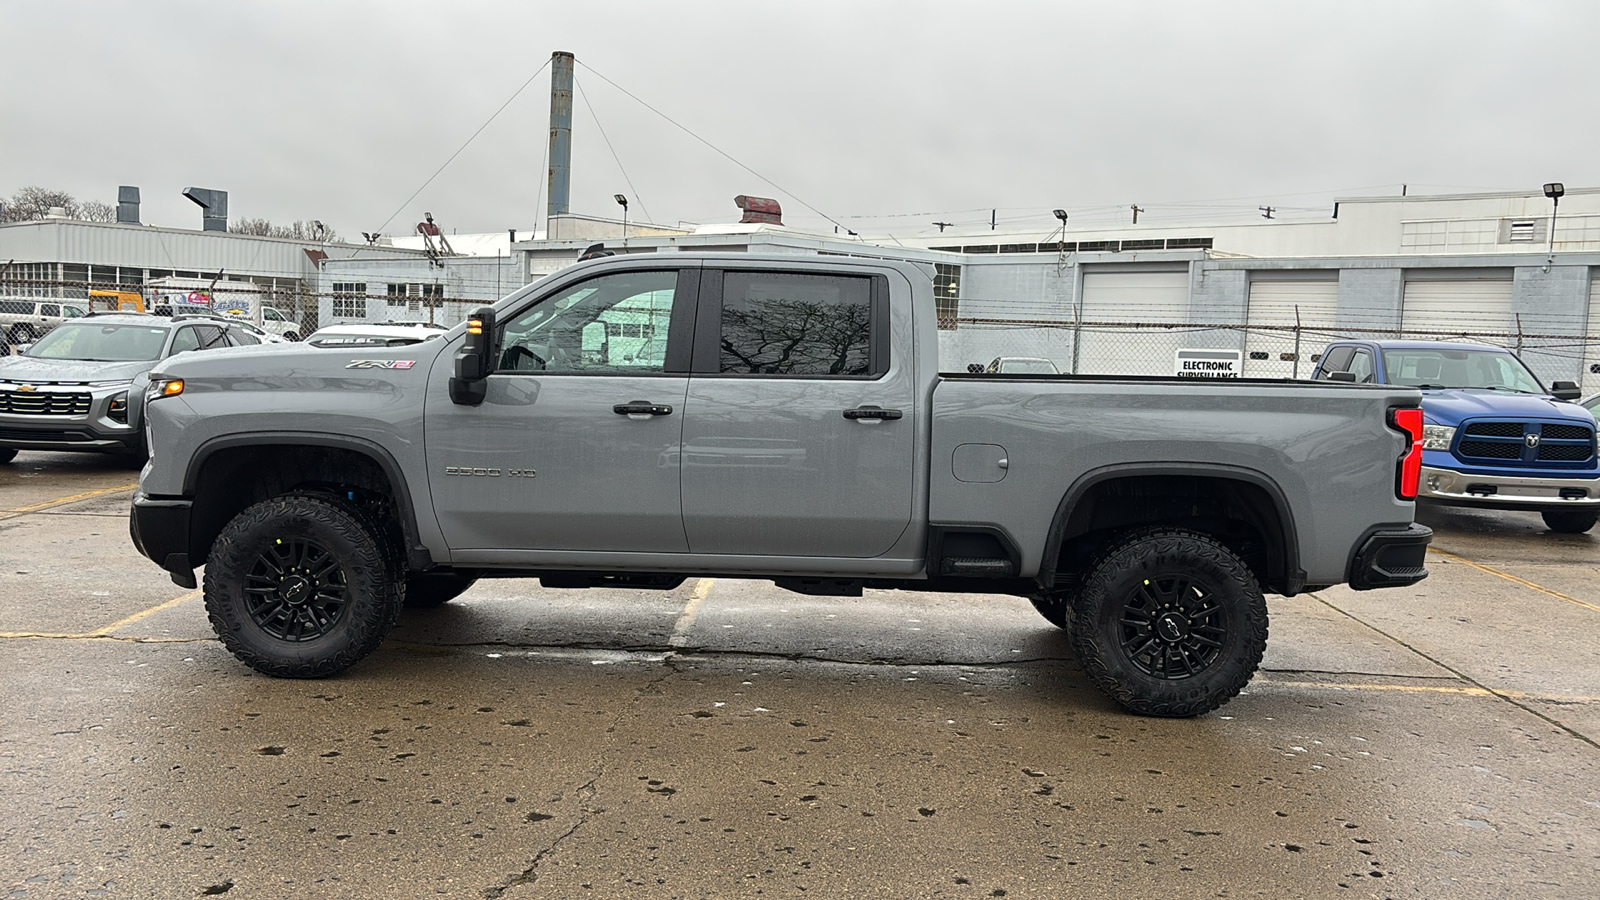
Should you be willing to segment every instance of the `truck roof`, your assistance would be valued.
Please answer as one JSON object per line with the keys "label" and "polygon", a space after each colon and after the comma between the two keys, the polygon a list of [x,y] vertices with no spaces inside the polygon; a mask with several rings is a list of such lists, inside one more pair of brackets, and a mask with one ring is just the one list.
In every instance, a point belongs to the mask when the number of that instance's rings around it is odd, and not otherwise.
{"label": "truck roof", "polygon": [[1442,349],[1488,351],[1510,353],[1506,348],[1490,344],[1468,341],[1424,340],[1398,340],[1340,339],[1330,343],[1361,343],[1376,346],[1380,349]]}

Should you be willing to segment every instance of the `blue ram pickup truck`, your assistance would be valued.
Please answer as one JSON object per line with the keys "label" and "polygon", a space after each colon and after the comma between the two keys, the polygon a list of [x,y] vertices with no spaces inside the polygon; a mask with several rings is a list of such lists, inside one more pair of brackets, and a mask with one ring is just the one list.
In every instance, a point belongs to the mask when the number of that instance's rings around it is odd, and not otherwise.
{"label": "blue ram pickup truck", "polygon": [[1423,391],[1424,435],[1418,501],[1449,505],[1539,512],[1552,532],[1581,533],[1593,528],[1600,514],[1600,471],[1596,457],[1596,418],[1590,411],[1572,401],[1580,396],[1576,383],[1557,381],[1547,390],[1515,354],[1497,347],[1475,343],[1388,340],[1333,342],[1323,351],[1313,379],[1417,387]]}

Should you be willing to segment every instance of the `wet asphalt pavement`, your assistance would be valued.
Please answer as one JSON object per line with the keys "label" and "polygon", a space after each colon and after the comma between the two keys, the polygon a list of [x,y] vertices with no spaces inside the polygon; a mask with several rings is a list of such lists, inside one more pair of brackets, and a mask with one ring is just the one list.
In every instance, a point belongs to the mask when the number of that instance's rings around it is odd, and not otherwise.
{"label": "wet asphalt pavement", "polygon": [[1421,520],[1438,530],[1429,579],[1411,590],[1269,598],[1272,631],[1264,669],[1240,698],[1201,719],[1170,721],[1127,716],[1090,687],[1062,636],[1017,598],[873,592],[862,598],[807,598],[754,581],[694,579],[672,592],[542,590],[534,580],[486,580],[440,610],[407,612],[388,644],[345,675],[322,681],[277,681],[248,671],[214,641],[200,601],[131,549],[124,516],[137,472],[107,457],[24,453],[0,471],[0,758],[0,897],[835,897],[1596,897],[1600,874],[1600,537],[1547,534],[1534,514],[1425,510]]}

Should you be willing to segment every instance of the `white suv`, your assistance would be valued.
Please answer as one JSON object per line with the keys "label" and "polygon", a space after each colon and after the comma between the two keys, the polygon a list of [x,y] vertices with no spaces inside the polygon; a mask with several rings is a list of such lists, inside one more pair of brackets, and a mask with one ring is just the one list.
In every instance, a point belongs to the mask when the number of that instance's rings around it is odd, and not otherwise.
{"label": "white suv", "polygon": [[86,303],[64,302],[58,299],[34,298],[0,298],[0,343],[15,345],[31,343],[65,320],[84,316],[87,312]]}

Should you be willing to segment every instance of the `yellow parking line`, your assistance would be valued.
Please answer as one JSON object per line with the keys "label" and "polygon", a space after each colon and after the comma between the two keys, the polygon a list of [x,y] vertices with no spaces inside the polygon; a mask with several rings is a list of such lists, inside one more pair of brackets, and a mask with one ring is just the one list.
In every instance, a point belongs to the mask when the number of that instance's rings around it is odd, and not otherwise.
{"label": "yellow parking line", "polygon": [[1322,682],[1269,678],[1264,683],[1302,688],[1327,689],[1346,691],[1361,691],[1415,693],[1433,693],[1520,699],[1532,701],[1546,701],[1576,703],[1587,703],[1600,702],[1600,696],[1535,694],[1520,691],[1504,690],[1491,691],[1485,688],[1471,685],[1429,685]]}
{"label": "yellow parking line", "polygon": [[1489,566],[1481,564],[1449,552],[1430,547],[1428,551],[1457,561],[1479,570],[1590,610],[1600,613],[1600,605],[1595,605],[1550,589]]}
{"label": "yellow parking line", "polygon": [[712,578],[700,578],[697,582],[689,600],[677,621],[668,643],[673,647],[681,647],[686,644],[688,632],[698,614],[699,608],[706,598],[716,579]]}
{"label": "yellow parking line", "polygon": [[144,619],[154,614],[178,605],[201,595],[203,591],[198,589],[190,592],[124,618],[94,631],[81,633],[15,632],[0,632],[0,639],[94,639],[110,637],[115,631]]}
{"label": "yellow parking line", "polygon": [[133,482],[125,485],[86,492],[28,506],[5,510],[0,510],[0,516],[14,516],[42,510],[95,497],[106,494],[129,490],[137,487],[138,482]]}
{"label": "yellow parking line", "polygon": [[143,619],[149,616],[180,604],[201,595],[203,590],[197,589],[190,592],[130,616],[90,633],[91,636],[104,636]]}

